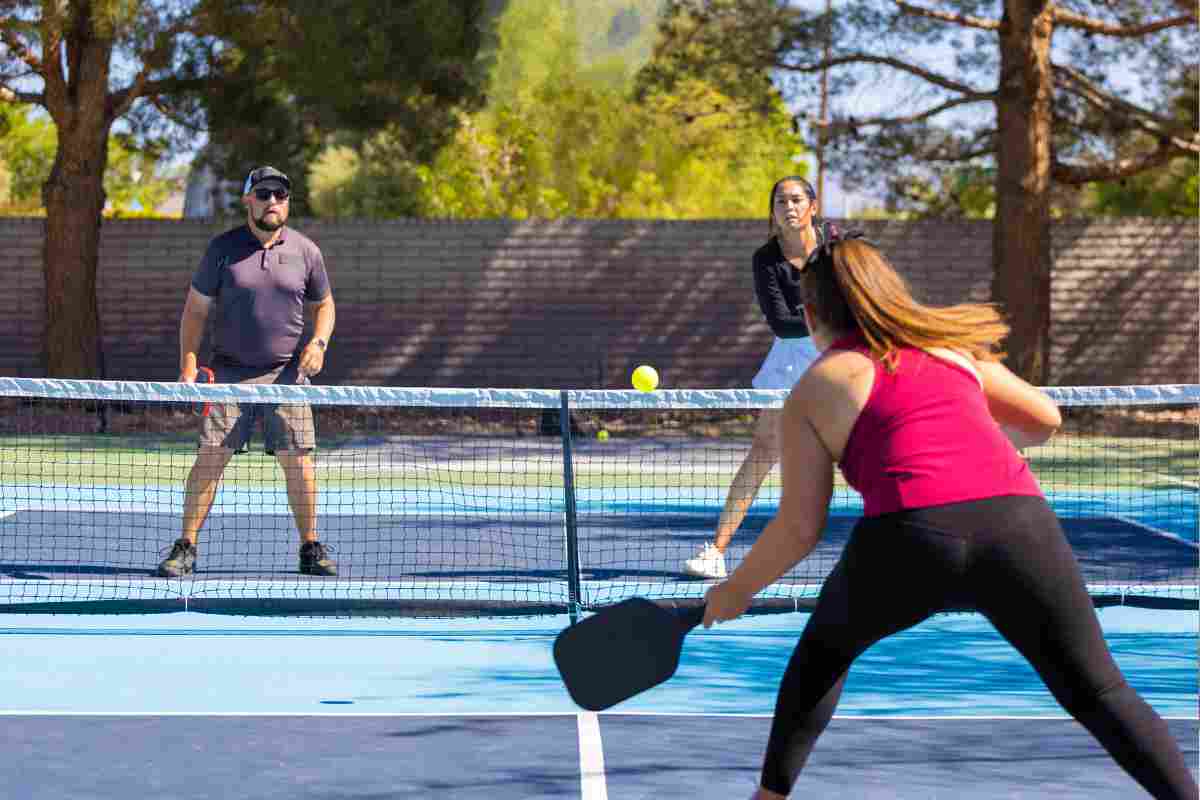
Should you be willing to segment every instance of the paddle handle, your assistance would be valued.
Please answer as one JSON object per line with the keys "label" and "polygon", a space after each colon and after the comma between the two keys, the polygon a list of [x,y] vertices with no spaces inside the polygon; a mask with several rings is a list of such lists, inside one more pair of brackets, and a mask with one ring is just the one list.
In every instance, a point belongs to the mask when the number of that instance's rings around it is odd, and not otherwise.
{"label": "paddle handle", "polygon": [[[215,376],[213,370],[204,366],[198,366],[195,383],[211,383],[215,382]],[[202,401],[193,405],[193,413],[198,416],[205,417],[209,415],[211,408],[211,404],[207,401]]]}

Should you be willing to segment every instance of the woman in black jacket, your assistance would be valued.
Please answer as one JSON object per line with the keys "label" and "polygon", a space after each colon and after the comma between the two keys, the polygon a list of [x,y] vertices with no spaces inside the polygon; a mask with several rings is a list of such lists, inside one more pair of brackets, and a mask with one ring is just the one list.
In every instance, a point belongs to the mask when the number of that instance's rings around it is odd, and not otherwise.
{"label": "woman in black jacket", "polygon": [[[754,284],[759,305],[775,336],[772,347],[752,383],[755,389],[791,389],[818,355],[803,317],[798,284],[798,270],[816,248],[837,235],[836,227],[818,217],[819,205],[815,190],[807,180],[798,176],[787,176],[776,182],[771,191],[769,205],[769,239],[753,256]],[[764,408],[759,418],[752,444],[728,491],[713,542],[704,544],[696,556],[685,561],[684,572],[693,576],[717,579],[726,577],[725,551],[765,479],[780,457],[779,427],[780,411]]]}

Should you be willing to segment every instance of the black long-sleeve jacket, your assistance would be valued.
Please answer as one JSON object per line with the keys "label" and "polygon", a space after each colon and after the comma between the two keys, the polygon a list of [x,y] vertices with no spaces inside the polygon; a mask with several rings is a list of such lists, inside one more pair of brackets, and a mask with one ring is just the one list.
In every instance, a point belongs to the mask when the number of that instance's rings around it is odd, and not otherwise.
{"label": "black long-sleeve jacket", "polygon": [[[810,333],[803,317],[799,283],[799,271],[783,256],[777,237],[773,237],[755,252],[753,258],[754,285],[759,306],[776,337],[785,339],[807,337]],[[817,226],[818,246],[837,236],[837,228],[831,223],[822,221]]]}

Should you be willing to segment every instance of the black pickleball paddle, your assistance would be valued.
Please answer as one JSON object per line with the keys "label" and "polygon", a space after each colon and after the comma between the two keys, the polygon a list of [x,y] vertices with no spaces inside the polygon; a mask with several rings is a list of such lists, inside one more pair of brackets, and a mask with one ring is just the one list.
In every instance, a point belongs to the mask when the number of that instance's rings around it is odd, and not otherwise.
{"label": "black pickleball paddle", "polygon": [[704,606],[677,610],[666,608],[640,597],[634,597],[604,609],[581,622],[565,629],[556,638],[553,649],[554,660],[570,696],[580,707],[592,711],[604,710],[667,680],[676,672],[685,636],[703,620]]}

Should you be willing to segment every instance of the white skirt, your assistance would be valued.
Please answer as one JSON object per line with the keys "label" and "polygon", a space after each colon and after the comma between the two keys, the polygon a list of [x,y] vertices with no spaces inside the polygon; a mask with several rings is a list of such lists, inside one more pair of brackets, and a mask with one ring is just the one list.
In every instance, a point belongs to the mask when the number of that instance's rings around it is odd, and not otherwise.
{"label": "white skirt", "polygon": [[820,355],[810,337],[781,339],[776,337],[762,365],[752,381],[752,386],[756,389],[779,389],[790,390],[809,367]]}

